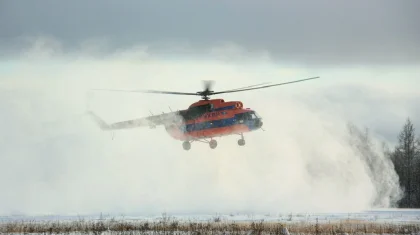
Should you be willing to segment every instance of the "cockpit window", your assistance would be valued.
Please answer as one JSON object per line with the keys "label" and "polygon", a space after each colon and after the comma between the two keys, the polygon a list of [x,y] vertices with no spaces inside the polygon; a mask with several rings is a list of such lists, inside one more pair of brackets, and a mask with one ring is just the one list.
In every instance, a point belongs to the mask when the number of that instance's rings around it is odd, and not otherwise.
{"label": "cockpit window", "polygon": [[251,112],[247,112],[246,115],[248,119],[257,119],[261,117],[254,111],[249,111]]}
{"label": "cockpit window", "polygon": [[253,113],[256,117],[257,118],[261,118],[261,117],[257,112],[253,111]]}
{"label": "cockpit window", "polygon": [[249,111],[251,112],[240,113],[242,114],[237,114],[238,121],[239,120],[251,120],[261,118],[253,111]]}

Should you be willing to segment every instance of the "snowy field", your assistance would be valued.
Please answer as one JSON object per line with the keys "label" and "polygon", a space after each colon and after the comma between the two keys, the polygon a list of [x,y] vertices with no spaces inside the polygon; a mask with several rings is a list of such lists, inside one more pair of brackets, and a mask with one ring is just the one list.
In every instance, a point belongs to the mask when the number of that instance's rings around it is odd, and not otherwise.
{"label": "snowy field", "polygon": [[420,210],[409,210],[390,209],[386,210],[365,211],[358,213],[309,213],[259,214],[182,215],[166,214],[151,216],[96,215],[92,216],[56,216],[52,215],[38,216],[0,216],[0,234],[43,234],[47,233],[52,234],[165,234],[169,233],[174,234],[252,234],[259,230],[261,234],[420,234]]}
{"label": "snowy field", "polygon": [[165,214],[149,216],[123,215],[117,215],[103,214],[86,216],[74,215],[62,216],[58,215],[26,216],[22,215],[6,216],[0,216],[0,222],[23,221],[63,221],[90,220],[108,220],[112,219],[116,220],[133,221],[159,221],[163,218],[180,221],[191,221],[202,222],[213,221],[236,222],[250,222],[254,221],[279,222],[285,223],[290,222],[306,222],[310,223],[318,221],[318,223],[347,221],[345,220],[385,223],[420,223],[420,209],[379,209],[381,210],[364,211],[357,213],[290,213],[268,214],[234,213],[230,214],[223,214],[195,215],[191,214],[187,215],[179,214]]}

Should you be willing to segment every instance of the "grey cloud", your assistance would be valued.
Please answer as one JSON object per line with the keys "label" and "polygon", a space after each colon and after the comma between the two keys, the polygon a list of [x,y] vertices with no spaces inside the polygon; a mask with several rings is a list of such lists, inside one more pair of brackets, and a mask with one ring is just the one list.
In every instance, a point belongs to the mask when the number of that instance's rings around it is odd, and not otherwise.
{"label": "grey cloud", "polygon": [[188,43],[192,48],[182,53],[204,53],[209,48],[227,42],[235,43],[251,51],[267,51],[276,59],[315,64],[322,63],[338,64],[347,63],[359,64],[374,63],[418,63],[420,59],[420,16],[416,13],[420,6],[420,2],[415,0],[399,1],[348,1],[344,2],[326,1],[261,2],[257,1],[218,1],[200,2],[188,0],[160,2],[150,1],[83,1],[79,0],[59,2],[48,0],[35,1],[37,2],[19,1],[2,2],[0,7],[1,51],[12,53],[22,45],[16,42],[20,37],[43,35],[52,36],[64,42],[65,49],[72,50],[85,40],[92,38],[107,38],[111,50],[126,48],[139,43],[151,44],[150,50],[157,53],[166,52],[172,47],[162,47],[162,43],[179,41]]}

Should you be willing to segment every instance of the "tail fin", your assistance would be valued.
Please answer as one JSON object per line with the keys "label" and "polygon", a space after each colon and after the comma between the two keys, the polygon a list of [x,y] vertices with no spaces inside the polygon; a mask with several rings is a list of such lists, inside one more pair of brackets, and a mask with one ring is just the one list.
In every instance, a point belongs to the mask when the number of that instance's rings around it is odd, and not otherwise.
{"label": "tail fin", "polygon": [[109,130],[110,128],[108,124],[103,120],[91,111],[87,111],[87,114],[91,116],[92,118],[98,125],[102,130]]}

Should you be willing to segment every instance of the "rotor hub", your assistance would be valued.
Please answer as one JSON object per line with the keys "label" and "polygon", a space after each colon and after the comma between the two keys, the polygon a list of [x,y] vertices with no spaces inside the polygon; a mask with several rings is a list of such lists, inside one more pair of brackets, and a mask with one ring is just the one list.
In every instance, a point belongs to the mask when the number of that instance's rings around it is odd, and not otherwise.
{"label": "rotor hub", "polygon": [[202,96],[200,97],[204,100],[209,100],[210,98],[209,96],[213,94],[214,92],[215,91],[206,90],[204,91],[196,92],[197,95]]}

